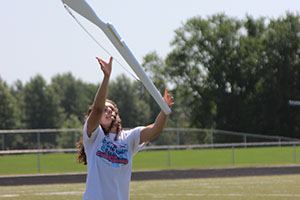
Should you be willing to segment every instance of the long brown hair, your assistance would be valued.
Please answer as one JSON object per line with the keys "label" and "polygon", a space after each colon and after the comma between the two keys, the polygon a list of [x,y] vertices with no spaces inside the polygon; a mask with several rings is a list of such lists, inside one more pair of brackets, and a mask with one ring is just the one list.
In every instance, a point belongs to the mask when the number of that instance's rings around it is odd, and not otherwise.
{"label": "long brown hair", "polygon": [[[114,139],[116,142],[118,138],[120,133],[122,130],[121,120],[117,106],[112,100],[106,99],[106,102],[111,103],[113,106],[113,112],[115,113],[114,118],[109,128],[108,129],[104,129],[104,127],[102,127],[103,130],[105,135],[108,136],[110,132],[113,127],[116,127],[116,135]],[[83,144],[83,136],[82,136],[79,141],[76,145],[77,148],[79,148],[77,157],[77,161],[78,163],[82,163],[85,165],[87,165],[87,161],[85,152]],[[85,122],[93,109],[93,105],[92,105],[90,106],[89,106],[87,114],[85,116]]]}

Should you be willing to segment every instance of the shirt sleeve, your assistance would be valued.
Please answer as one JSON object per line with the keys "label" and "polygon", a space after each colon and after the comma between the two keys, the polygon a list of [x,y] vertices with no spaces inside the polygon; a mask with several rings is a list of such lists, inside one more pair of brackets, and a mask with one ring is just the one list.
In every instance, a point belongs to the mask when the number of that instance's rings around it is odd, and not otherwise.
{"label": "shirt sleeve", "polygon": [[84,143],[93,143],[95,140],[101,128],[100,125],[92,132],[90,137],[88,137],[87,132],[87,127],[88,119],[87,119],[84,125],[83,135],[83,139]]}
{"label": "shirt sleeve", "polygon": [[133,155],[134,155],[143,148],[144,144],[144,143],[140,145],[139,142],[140,144],[140,133],[143,127],[137,127],[135,128],[130,130],[129,136],[128,137],[129,141],[132,154]]}

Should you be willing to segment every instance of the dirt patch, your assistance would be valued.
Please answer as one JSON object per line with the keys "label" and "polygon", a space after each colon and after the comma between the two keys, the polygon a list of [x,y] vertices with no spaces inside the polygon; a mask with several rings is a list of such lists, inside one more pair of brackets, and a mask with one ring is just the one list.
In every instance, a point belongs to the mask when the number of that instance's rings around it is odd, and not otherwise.
{"label": "dirt patch", "polygon": [[[252,167],[219,168],[199,169],[173,170],[149,171],[133,171],[131,181],[157,180],[178,179],[203,178],[216,178],[227,177],[250,176],[258,176],[279,175],[300,174],[300,165],[294,165],[292,166]],[[8,176],[0,176],[0,186],[24,185],[45,184],[51,184],[74,183],[84,183],[86,180],[86,173],[65,173],[63,174],[46,174],[30,175]]]}

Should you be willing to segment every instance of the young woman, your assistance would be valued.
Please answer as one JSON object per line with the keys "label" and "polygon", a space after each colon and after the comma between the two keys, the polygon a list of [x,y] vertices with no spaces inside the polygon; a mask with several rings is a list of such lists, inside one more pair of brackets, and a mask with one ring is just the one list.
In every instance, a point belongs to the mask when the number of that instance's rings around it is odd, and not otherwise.
{"label": "young woman", "polygon": [[[117,107],[115,103],[107,99],[109,81],[112,69],[112,56],[108,63],[97,57],[99,63],[104,76],[102,83],[97,92],[92,106],[90,108],[84,125],[83,134],[83,138],[79,144],[80,149],[78,153],[78,161],[87,164],[87,171],[86,190],[82,200],[125,200],[129,199],[129,186],[131,177],[132,161],[133,157],[139,150],[144,143],[154,138],[162,132],[168,117],[162,110],[156,118],[154,123],[147,126],[139,127],[126,131],[122,131],[121,121]],[[174,105],[173,98],[170,96],[165,88],[164,100],[170,108]]]}

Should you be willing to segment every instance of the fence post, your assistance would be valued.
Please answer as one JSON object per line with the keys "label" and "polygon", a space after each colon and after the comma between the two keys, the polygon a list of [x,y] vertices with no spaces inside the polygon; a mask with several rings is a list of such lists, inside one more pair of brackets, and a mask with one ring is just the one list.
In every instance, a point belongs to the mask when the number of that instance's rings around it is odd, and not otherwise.
{"label": "fence post", "polygon": [[5,148],[5,133],[3,133],[2,136],[2,150],[6,149]]}
{"label": "fence post", "polygon": [[214,148],[213,143],[213,132],[211,132],[210,137],[211,148],[213,149]]}
{"label": "fence post", "polygon": [[296,144],[293,144],[293,148],[294,156],[294,163],[296,163]]}
{"label": "fence post", "polygon": [[170,156],[170,149],[168,145],[168,167],[169,169],[171,165]]}
{"label": "fence post", "polygon": [[280,136],[278,140],[279,144],[279,147],[281,147],[281,140]]}
{"label": "fence post", "polygon": [[247,148],[247,137],[248,136],[244,135],[244,145],[245,143],[244,147]]}
{"label": "fence post", "polygon": [[234,156],[234,146],[232,146],[232,165],[236,164],[235,163]]}
{"label": "fence post", "polygon": [[176,144],[179,145],[180,143],[179,131],[177,129],[176,131]]}
{"label": "fence post", "polygon": [[[37,157],[38,173],[40,173],[40,152],[38,152]],[[37,144],[38,142],[37,147],[39,151],[40,148],[40,133],[37,133]]]}

